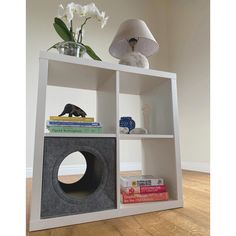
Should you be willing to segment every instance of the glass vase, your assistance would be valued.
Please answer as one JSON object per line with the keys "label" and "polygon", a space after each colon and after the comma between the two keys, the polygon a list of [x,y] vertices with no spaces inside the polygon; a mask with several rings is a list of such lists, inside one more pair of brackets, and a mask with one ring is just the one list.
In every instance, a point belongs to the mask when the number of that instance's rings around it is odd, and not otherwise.
{"label": "glass vase", "polygon": [[72,56],[79,57],[84,57],[82,56],[86,53],[86,49],[85,46],[84,46],[80,43],[75,42],[71,41],[68,41],[60,43],[58,47],[57,48],[58,52],[61,54]]}

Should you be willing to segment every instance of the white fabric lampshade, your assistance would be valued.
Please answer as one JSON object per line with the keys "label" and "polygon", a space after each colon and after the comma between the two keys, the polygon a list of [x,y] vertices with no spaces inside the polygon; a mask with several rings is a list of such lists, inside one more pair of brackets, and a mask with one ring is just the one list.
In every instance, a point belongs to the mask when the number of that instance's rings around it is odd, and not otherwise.
{"label": "white fabric lampshade", "polygon": [[119,59],[123,57],[126,53],[133,51],[128,42],[129,39],[134,38],[138,39],[138,41],[133,50],[141,53],[147,57],[153,54],[158,51],[159,47],[158,43],[157,42],[147,26],[145,22],[139,19],[129,19],[124,22],[120,25],[119,29],[113,40],[109,49],[110,54],[114,57]]}

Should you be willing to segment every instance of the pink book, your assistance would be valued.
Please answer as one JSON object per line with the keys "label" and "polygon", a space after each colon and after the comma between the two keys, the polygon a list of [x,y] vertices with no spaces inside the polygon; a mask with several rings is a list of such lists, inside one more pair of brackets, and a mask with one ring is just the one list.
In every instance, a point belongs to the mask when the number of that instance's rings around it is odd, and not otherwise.
{"label": "pink book", "polygon": [[121,187],[121,192],[124,192],[129,195],[136,193],[142,194],[149,193],[157,193],[166,192],[166,186],[164,185],[160,185],[156,186],[148,186],[132,187]]}
{"label": "pink book", "polygon": [[168,200],[168,192],[158,193],[139,194],[127,195],[127,194],[123,192],[122,194],[121,192],[121,202],[125,204],[128,203],[137,203],[146,202],[161,201]]}

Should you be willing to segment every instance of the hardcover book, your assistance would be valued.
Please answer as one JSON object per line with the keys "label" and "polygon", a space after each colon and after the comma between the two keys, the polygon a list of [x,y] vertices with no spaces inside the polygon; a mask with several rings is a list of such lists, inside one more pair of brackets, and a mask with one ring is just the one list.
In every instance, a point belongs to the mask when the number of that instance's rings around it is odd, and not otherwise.
{"label": "hardcover book", "polygon": [[168,192],[165,192],[161,193],[155,193],[141,194],[137,194],[129,195],[125,193],[121,193],[121,202],[125,204],[126,203],[135,203],[148,202],[159,201],[163,201],[168,200]]}
{"label": "hardcover book", "polygon": [[73,117],[57,116],[50,116],[49,118],[50,120],[59,121],[66,121],[77,122],[75,121],[82,122],[94,122],[94,118],[92,117]]}
{"label": "hardcover book", "polygon": [[131,187],[121,187],[121,192],[123,192],[129,195],[136,194],[136,193],[140,194],[153,193],[157,193],[166,192],[167,190],[166,191],[166,186],[164,185],[160,185],[158,186],[147,186]]}
{"label": "hardcover book", "polygon": [[155,178],[154,176],[150,175],[143,175],[139,176],[124,176],[120,177],[120,183],[122,187],[131,187],[148,186],[153,186],[164,185],[164,180],[161,178]]}

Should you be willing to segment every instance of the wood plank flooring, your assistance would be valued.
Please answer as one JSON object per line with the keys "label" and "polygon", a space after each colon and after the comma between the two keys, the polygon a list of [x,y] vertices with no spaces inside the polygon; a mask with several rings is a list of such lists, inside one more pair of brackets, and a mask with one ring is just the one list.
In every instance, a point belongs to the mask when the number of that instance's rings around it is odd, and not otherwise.
{"label": "wood plank flooring", "polygon": [[[27,214],[26,218],[27,226],[27,236],[121,236],[170,236],[190,236],[194,235],[199,236],[206,236],[210,235],[210,175],[204,173],[188,171],[183,171],[184,208],[143,214],[94,222],[51,229],[33,232],[28,232],[29,216],[30,207],[31,187],[32,183],[31,179],[27,179],[27,191],[26,196]],[[68,176],[64,179],[70,179],[74,176]],[[129,174],[132,172],[127,173],[123,174]],[[134,174],[139,172],[131,173]]]}

